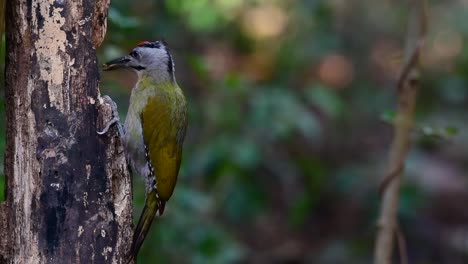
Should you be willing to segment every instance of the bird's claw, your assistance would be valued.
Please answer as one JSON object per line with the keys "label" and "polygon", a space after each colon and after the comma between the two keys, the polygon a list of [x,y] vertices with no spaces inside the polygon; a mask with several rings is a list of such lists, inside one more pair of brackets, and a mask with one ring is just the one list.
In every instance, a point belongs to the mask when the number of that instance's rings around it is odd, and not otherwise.
{"label": "bird's claw", "polygon": [[119,121],[120,121],[116,103],[108,96],[106,95],[102,97],[102,98],[104,102],[105,103],[109,104],[111,107],[113,118],[106,124],[105,128],[101,131],[97,131],[98,136],[99,135],[103,135],[107,133],[112,125],[117,124],[118,131],[121,137],[124,133],[123,128]]}
{"label": "bird's claw", "polygon": [[[119,118],[117,117],[113,117],[113,119],[108,122],[105,128],[101,131],[97,131],[98,136],[99,135],[103,135],[107,133],[112,125],[114,125],[114,124],[119,122]],[[116,124],[119,126],[120,126],[120,124]]]}

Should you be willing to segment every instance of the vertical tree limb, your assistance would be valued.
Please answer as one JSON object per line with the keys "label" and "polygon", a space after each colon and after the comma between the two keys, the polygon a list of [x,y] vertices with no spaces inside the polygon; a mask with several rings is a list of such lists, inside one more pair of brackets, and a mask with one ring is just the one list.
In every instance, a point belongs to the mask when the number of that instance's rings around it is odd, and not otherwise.
{"label": "vertical tree limb", "polygon": [[382,201],[380,215],[378,221],[378,230],[375,249],[374,263],[379,264],[388,264],[392,263],[392,256],[394,245],[395,235],[398,230],[398,224],[397,217],[401,176],[404,166],[403,166],[410,147],[410,134],[413,128],[415,108],[420,76],[419,67],[420,52],[425,39],[427,25],[426,2],[423,0],[413,0],[412,3],[407,41],[406,63],[401,74],[397,85],[398,99],[397,113],[394,125],[394,136],[390,151],[387,172],[387,176],[384,178],[382,188]]}
{"label": "vertical tree limb", "polygon": [[8,219],[8,214],[7,207],[5,202],[0,202],[0,263],[7,263],[8,243],[8,227],[7,223]]}
{"label": "vertical tree limb", "polygon": [[98,90],[99,76],[95,51],[102,41],[106,30],[106,19],[109,0],[88,0],[66,1],[44,0],[8,0],[7,5],[6,106],[7,118],[7,143],[5,157],[6,190],[7,204],[0,207],[1,221],[5,216],[6,222],[0,233],[7,233],[7,237],[0,237],[0,258],[12,263],[124,263],[130,244],[132,233],[131,179],[128,173],[122,146],[114,128],[102,137],[96,133],[112,116],[110,106],[103,103]]}

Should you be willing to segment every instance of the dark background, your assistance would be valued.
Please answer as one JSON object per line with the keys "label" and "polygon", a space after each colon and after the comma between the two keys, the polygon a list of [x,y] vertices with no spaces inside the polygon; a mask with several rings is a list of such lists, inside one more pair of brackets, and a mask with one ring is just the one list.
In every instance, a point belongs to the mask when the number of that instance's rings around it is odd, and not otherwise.
{"label": "dark background", "polygon": [[[139,263],[359,263],[371,263],[379,203],[377,189],[385,168],[392,131],[391,124],[395,108],[395,83],[403,62],[403,48],[408,17],[408,1],[338,0],[200,0],[136,1],[112,0],[109,12],[108,30],[105,42],[98,51],[101,62],[126,54],[140,41],[164,39],[169,43],[176,65],[176,76],[189,101],[189,126],[178,185],[166,208],[164,217],[156,221],[140,253]],[[420,264],[443,263],[468,263],[468,184],[467,180],[468,154],[466,128],[468,104],[468,21],[468,0],[463,0],[429,1],[429,35],[422,62],[424,68],[416,115],[416,126],[412,134],[413,144],[406,166],[401,192],[399,220],[407,241],[410,263]],[[129,72],[102,73],[101,92],[117,100],[123,121],[128,104],[129,93],[136,77]],[[135,178],[135,216],[139,216],[144,203],[144,183]],[[4,116],[2,114],[0,150],[4,150]],[[0,195],[3,196],[3,178],[0,178]]]}

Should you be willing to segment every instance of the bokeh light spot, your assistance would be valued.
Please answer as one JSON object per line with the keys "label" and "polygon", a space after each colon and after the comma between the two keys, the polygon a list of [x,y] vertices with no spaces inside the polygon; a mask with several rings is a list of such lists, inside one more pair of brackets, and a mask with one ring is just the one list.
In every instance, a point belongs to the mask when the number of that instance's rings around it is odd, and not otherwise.
{"label": "bokeh light spot", "polygon": [[432,46],[432,52],[429,53],[436,58],[443,60],[447,59],[451,59],[459,55],[462,49],[463,41],[460,33],[452,29],[446,29],[437,33],[433,41]]}
{"label": "bokeh light spot", "polygon": [[258,39],[275,37],[281,34],[285,29],[288,21],[288,17],[285,11],[277,6],[266,4],[253,8],[245,13],[243,20],[243,27],[245,32],[250,36]]}
{"label": "bokeh light spot", "polygon": [[350,84],[353,78],[354,72],[353,67],[351,63],[345,56],[337,54],[333,54],[325,57],[320,64],[318,71],[318,73],[320,80],[331,87],[340,89],[345,87]]}

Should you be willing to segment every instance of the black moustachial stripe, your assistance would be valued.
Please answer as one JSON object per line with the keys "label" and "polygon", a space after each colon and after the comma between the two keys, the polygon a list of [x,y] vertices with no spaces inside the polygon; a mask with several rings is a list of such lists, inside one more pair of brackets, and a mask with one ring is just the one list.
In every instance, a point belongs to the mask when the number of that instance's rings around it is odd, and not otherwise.
{"label": "black moustachial stripe", "polygon": [[146,69],[145,67],[141,66],[130,66],[133,68],[138,71]]}

